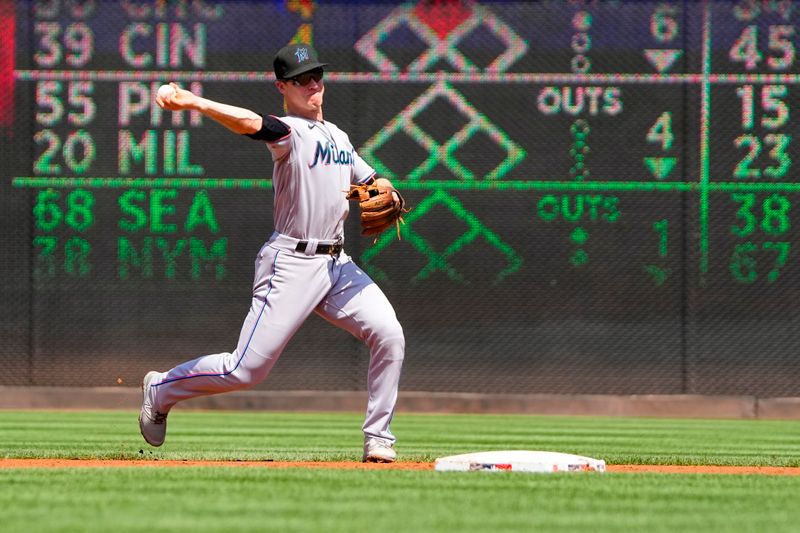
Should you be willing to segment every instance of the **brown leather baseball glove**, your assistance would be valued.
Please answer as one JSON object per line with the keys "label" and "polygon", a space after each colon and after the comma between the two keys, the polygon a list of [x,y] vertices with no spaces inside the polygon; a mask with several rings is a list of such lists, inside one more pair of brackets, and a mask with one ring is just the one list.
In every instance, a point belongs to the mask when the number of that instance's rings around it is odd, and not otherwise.
{"label": "brown leather baseball glove", "polygon": [[397,227],[398,239],[400,236],[400,230],[399,225],[402,221],[402,214],[406,211],[404,207],[405,203],[403,198],[397,190],[391,187],[380,186],[374,183],[355,186],[353,185],[347,195],[347,200],[358,201],[361,212],[360,216],[362,228],[361,235],[378,235],[392,225]]}

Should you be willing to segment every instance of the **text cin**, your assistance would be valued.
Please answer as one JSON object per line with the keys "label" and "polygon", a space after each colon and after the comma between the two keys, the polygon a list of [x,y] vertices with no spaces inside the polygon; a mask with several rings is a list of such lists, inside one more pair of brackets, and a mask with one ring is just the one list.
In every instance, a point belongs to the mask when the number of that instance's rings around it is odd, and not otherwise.
{"label": "text cin", "polygon": [[179,23],[165,23],[149,24],[140,22],[129,24],[122,32],[119,39],[119,49],[120,55],[129,66],[136,68],[204,68],[206,64],[207,32],[205,24],[197,23],[190,26]]}

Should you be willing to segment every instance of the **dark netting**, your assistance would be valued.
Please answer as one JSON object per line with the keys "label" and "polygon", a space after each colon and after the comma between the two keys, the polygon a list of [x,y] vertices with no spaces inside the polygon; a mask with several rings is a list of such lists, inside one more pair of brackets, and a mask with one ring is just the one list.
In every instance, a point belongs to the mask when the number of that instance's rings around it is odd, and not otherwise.
{"label": "dark netting", "polygon": [[[272,230],[271,160],[266,148],[195,115],[163,112],[152,102],[157,86],[172,79],[214,100],[281,115],[281,99],[272,86],[271,62],[274,51],[292,40],[311,39],[327,63],[325,117],[347,132],[360,154],[403,192],[410,207],[401,241],[388,233],[375,242],[359,236],[356,216],[348,222],[346,251],[380,284],[394,305],[408,339],[403,390],[513,393],[800,395],[797,234],[798,86],[800,69],[796,51],[799,11],[792,2],[244,2],[0,1],[0,136],[2,140],[0,297],[0,385],[135,386],[148,369],[166,369],[198,355],[232,350],[248,307],[255,255]],[[286,349],[263,389],[355,390],[364,388],[367,354],[361,342],[312,315]]]}

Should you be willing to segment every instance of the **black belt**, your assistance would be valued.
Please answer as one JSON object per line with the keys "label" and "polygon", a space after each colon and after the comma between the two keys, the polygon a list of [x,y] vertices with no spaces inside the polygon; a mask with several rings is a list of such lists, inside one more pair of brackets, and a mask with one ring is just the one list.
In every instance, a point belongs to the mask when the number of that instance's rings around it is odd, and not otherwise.
{"label": "black belt", "polygon": [[[343,244],[339,243],[333,244],[318,244],[316,250],[316,254],[329,255],[338,255],[343,248]],[[296,246],[295,250],[299,252],[305,252],[308,245],[308,241],[300,241]]]}

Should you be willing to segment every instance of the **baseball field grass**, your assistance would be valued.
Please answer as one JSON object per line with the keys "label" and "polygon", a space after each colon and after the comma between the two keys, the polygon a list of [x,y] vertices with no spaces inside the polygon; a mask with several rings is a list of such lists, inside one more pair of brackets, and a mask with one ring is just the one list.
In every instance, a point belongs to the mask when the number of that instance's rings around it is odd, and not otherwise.
{"label": "baseball field grass", "polygon": [[[533,474],[506,472],[445,473],[428,470],[317,468],[268,468],[270,461],[359,461],[361,414],[234,412],[197,412],[177,410],[170,415],[167,443],[152,449],[141,440],[134,411],[61,412],[0,410],[0,458],[122,459],[135,466],[50,468],[0,468],[0,531],[412,531],[416,533],[446,531],[797,531],[800,523],[800,476],[708,474],[607,473]],[[417,415],[400,413],[393,424],[401,461],[432,462],[436,457],[476,451],[515,449],[559,451],[604,459],[609,464],[800,466],[800,421],[735,420],[695,420],[479,415]],[[262,466],[153,466],[153,460],[263,461]]]}

